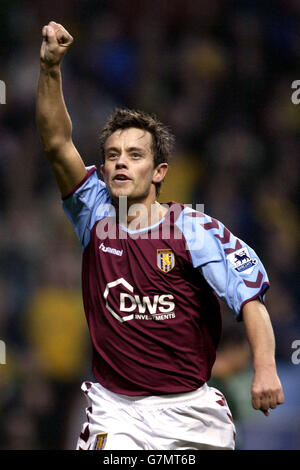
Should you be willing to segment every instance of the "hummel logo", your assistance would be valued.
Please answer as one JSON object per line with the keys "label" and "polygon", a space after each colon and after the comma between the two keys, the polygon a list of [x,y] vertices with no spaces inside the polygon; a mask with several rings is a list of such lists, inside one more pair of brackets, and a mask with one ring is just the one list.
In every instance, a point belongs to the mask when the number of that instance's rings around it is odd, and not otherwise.
{"label": "hummel logo", "polygon": [[100,249],[104,252],[105,252],[119,256],[122,256],[123,254],[123,250],[118,250],[114,248],[108,247],[106,247],[102,242],[99,246],[99,250]]}

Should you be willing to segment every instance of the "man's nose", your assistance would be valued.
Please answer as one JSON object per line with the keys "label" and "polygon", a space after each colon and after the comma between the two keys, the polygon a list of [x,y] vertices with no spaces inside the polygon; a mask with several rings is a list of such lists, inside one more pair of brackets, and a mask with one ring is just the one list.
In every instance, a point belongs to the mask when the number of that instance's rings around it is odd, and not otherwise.
{"label": "man's nose", "polygon": [[116,168],[118,169],[128,167],[128,160],[125,154],[123,153],[122,152],[119,156],[119,157],[116,162]]}

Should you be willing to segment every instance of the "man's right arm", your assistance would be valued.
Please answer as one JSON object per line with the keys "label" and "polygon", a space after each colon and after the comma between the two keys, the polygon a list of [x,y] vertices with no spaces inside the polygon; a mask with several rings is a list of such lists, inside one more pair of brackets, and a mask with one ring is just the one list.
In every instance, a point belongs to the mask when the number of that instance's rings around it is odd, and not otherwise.
{"label": "man's right arm", "polygon": [[43,148],[52,167],[59,188],[63,198],[71,192],[73,188],[83,180],[86,174],[86,169],[83,161],[73,143],[72,138],[72,123],[64,102],[62,87],[62,80],[60,68],[60,64],[63,57],[73,40],[72,36],[60,25],[54,22],[50,22],[42,31],[43,39],[41,50],[41,59],[40,72],[37,95],[36,112],[37,125]]}

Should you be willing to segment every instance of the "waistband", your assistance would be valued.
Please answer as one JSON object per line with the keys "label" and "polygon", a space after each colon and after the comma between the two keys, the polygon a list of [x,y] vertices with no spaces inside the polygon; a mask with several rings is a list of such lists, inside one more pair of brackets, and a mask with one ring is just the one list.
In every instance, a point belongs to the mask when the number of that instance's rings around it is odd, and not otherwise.
{"label": "waistband", "polygon": [[187,403],[201,397],[208,390],[208,386],[206,383],[196,390],[174,394],[143,396],[129,396],[116,393],[107,389],[98,383],[88,382],[83,382],[81,389],[89,396],[95,394],[98,398],[102,397],[112,402],[120,404],[121,402],[125,406],[156,407],[179,404],[180,403]]}

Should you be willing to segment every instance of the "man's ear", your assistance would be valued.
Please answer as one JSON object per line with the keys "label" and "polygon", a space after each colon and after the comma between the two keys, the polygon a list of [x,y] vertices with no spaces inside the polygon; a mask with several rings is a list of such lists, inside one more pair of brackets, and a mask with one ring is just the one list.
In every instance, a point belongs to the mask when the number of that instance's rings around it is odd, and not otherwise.
{"label": "man's ear", "polygon": [[156,184],[162,182],[164,179],[167,173],[168,169],[168,164],[166,163],[162,163],[158,165],[154,170],[152,181],[152,183]]}
{"label": "man's ear", "polygon": [[105,173],[106,175],[105,170],[104,164],[101,164],[100,170],[103,177],[104,179],[105,177]]}

